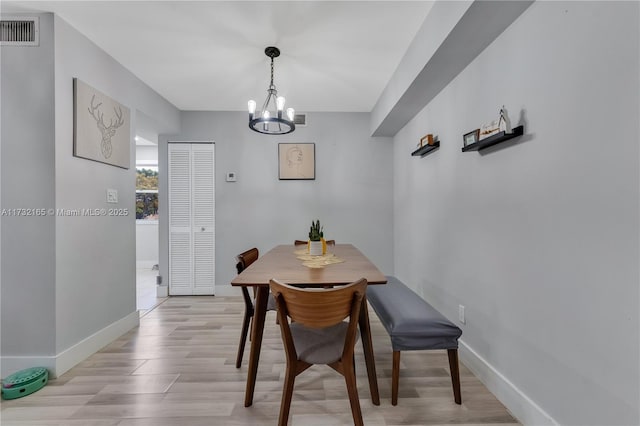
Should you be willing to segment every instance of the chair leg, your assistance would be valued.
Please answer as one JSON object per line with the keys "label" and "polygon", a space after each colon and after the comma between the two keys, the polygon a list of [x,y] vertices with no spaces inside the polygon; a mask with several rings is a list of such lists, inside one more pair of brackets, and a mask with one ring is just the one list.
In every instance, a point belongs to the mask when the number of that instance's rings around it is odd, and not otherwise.
{"label": "chair leg", "polygon": [[244,350],[248,332],[254,312],[253,303],[250,298],[246,287],[242,287],[242,293],[245,304],[245,311],[242,326],[241,334],[236,361],[236,368],[240,368],[242,362]]}
{"label": "chair leg", "polygon": [[286,370],[281,403],[278,425],[281,426],[285,426],[288,424],[288,420],[294,385],[296,374],[296,365],[287,365]]}
{"label": "chair leg", "polygon": [[452,382],[455,402],[460,405],[461,403],[461,392],[459,371],[458,354],[458,349],[447,349],[450,368]]}
{"label": "chair leg", "polygon": [[243,355],[251,318],[245,311],[245,315],[243,320],[240,340],[236,360],[236,368],[240,368],[242,363]]}
{"label": "chair leg", "polygon": [[392,405],[397,405],[398,399],[399,380],[400,360],[400,351],[393,351],[393,356],[392,379]]}
{"label": "chair leg", "polygon": [[356,379],[354,367],[353,360],[351,361],[347,361],[343,363],[343,367],[345,380],[346,384],[351,407],[354,425],[359,426],[364,425],[362,417],[362,414],[358,396]]}

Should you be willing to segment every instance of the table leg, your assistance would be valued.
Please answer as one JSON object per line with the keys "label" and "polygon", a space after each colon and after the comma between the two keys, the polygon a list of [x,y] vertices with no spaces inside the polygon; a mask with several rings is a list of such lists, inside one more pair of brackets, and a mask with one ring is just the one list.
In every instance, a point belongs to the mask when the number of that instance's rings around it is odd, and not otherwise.
{"label": "table leg", "polygon": [[372,401],[374,405],[380,405],[379,391],[378,388],[373,349],[370,325],[368,313],[368,305],[365,297],[362,302],[362,306],[360,311],[359,324],[365,359]]}
{"label": "table leg", "polygon": [[245,398],[245,408],[252,405],[257,373],[259,359],[262,341],[269,293],[269,287],[260,285],[257,289],[255,303],[255,311],[253,319],[252,339],[251,342],[249,362]]}

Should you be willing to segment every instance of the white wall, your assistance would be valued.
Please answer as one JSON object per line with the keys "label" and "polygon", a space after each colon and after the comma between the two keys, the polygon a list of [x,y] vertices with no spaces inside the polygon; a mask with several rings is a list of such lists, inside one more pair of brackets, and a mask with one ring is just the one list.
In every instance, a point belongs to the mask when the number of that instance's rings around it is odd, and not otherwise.
{"label": "white wall", "polygon": [[[132,112],[132,129],[135,129],[136,111],[143,111],[147,122],[162,123],[157,130],[175,132],[179,130],[179,111],[61,19],[50,14],[41,14],[40,47],[18,48],[2,47],[2,185],[2,208],[53,208],[62,209],[127,208],[132,214],[122,217],[63,217],[59,216],[2,218],[2,376],[33,365],[47,366],[53,376],[60,374],[137,324],[135,281],[135,155],[131,143],[131,168],[127,170],[79,158],[73,157],[73,78],[77,77],[129,107]],[[106,188],[118,189],[119,203],[106,205]]]}
{"label": "white wall", "polygon": [[[163,129],[179,130],[179,115],[177,109],[139,80],[131,73],[60,18],[55,18],[56,55],[56,203],[58,208],[129,208],[130,215],[118,217],[58,217],[56,223],[56,348],[59,353],[90,335],[136,311],[135,262],[135,145],[133,141],[135,125],[135,111],[139,110],[163,124]],[[90,161],[72,156],[73,126],[72,80],[74,76],[129,107],[132,113],[131,140],[131,164],[128,170]],[[106,188],[118,189],[119,204],[106,204]]]}
{"label": "white wall", "polygon": [[136,260],[138,267],[150,267],[159,263],[159,232],[158,221],[142,220],[138,220],[136,223]]}
{"label": "white wall", "polygon": [[[457,323],[458,304],[465,305],[467,322],[463,329],[462,357],[525,424],[554,423],[584,425],[638,424],[639,378],[639,145],[639,5],[635,2],[535,2],[529,9],[394,137],[394,255],[396,275]],[[482,152],[461,153],[462,135],[497,117],[499,106],[506,105],[514,124],[525,123],[525,135],[512,144]],[[422,159],[409,156],[419,138],[430,131],[443,141],[440,149]]]}
{"label": "white wall", "polygon": [[[384,272],[393,273],[392,248],[392,171],[390,165],[392,146],[390,138],[369,138],[369,113],[308,113],[308,127],[299,127],[292,134],[283,136],[262,135],[248,129],[248,114],[239,112],[182,112],[182,134],[171,136],[161,135],[159,140],[160,180],[160,272],[167,283],[168,245],[166,198],[167,177],[165,172],[167,163],[167,141],[214,141],[216,154],[216,295],[239,294],[239,290],[231,288],[229,283],[236,276],[235,255],[254,246],[264,253],[275,245],[292,243],[294,239],[306,238],[311,220],[318,219],[324,224],[326,237],[342,242],[354,244]],[[316,181],[278,181],[278,142],[310,142],[316,144]],[[225,172],[236,172],[237,182],[225,182]]]}
{"label": "white wall", "polygon": [[[52,15],[40,15],[40,46],[36,48],[4,46],[0,48],[2,67],[0,75],[1,87],[1,189],[0,208],[5,209],[49,209],[55,207],[54,172],[53,158],[55,149],[54,122],[54,52]],[[2,378],[15,371],[5,370],[5,366],[25,353],[47,355],[54,354],[55,334],[54,314],[55,310],[55,235],[54,230],[55,216],[16,216],[2,215],[0,219],[1,231],[1,322]],[[16,368],[25,368],[33,365],[15,363]],[[38,315],[24,315],[27,310]]]}

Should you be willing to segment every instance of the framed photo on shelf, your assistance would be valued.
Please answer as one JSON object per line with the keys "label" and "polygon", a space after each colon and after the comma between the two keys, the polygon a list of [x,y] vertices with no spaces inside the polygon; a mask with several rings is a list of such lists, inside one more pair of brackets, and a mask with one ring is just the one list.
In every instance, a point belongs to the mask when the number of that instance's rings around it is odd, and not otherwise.
{"label": "framed photo on shelf", "polygon": [[422,147],[426,145],[433,145],[434,141],[433,135],[431,134],[427,134],[420,139],[420,142],[419,147]]}
{"label": "framed photo on shelf", "polygon": [[315,180],[315,143],[278,143],[279,175],[279,180]]}
{"label": "framed photo on shelf", "polygon": [[464,147],[468,146],[479,141],[479,139],[480,129],[476,129],[464,135],[463,138]]}

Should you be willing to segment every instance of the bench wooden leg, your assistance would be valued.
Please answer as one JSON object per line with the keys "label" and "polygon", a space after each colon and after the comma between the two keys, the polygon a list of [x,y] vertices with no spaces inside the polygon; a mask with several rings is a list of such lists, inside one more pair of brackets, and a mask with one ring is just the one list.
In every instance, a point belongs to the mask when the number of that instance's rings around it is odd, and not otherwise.
{"label": "bench wooden leg", "polygon": [[[457,404],[461,404],[461,392],[459,371],[458,356],[458,349],[448,349],[448,356],[449,362],[454,395],[454,399]],[[395,360],[395,352],[394,354],[394,362]]]}
{"label": "bench wooden leg", "polygon": [[397,405],[398,397],[399,380],[400,360],[400,351],[393,351],[393,356],[392,379],[392,405]]}

